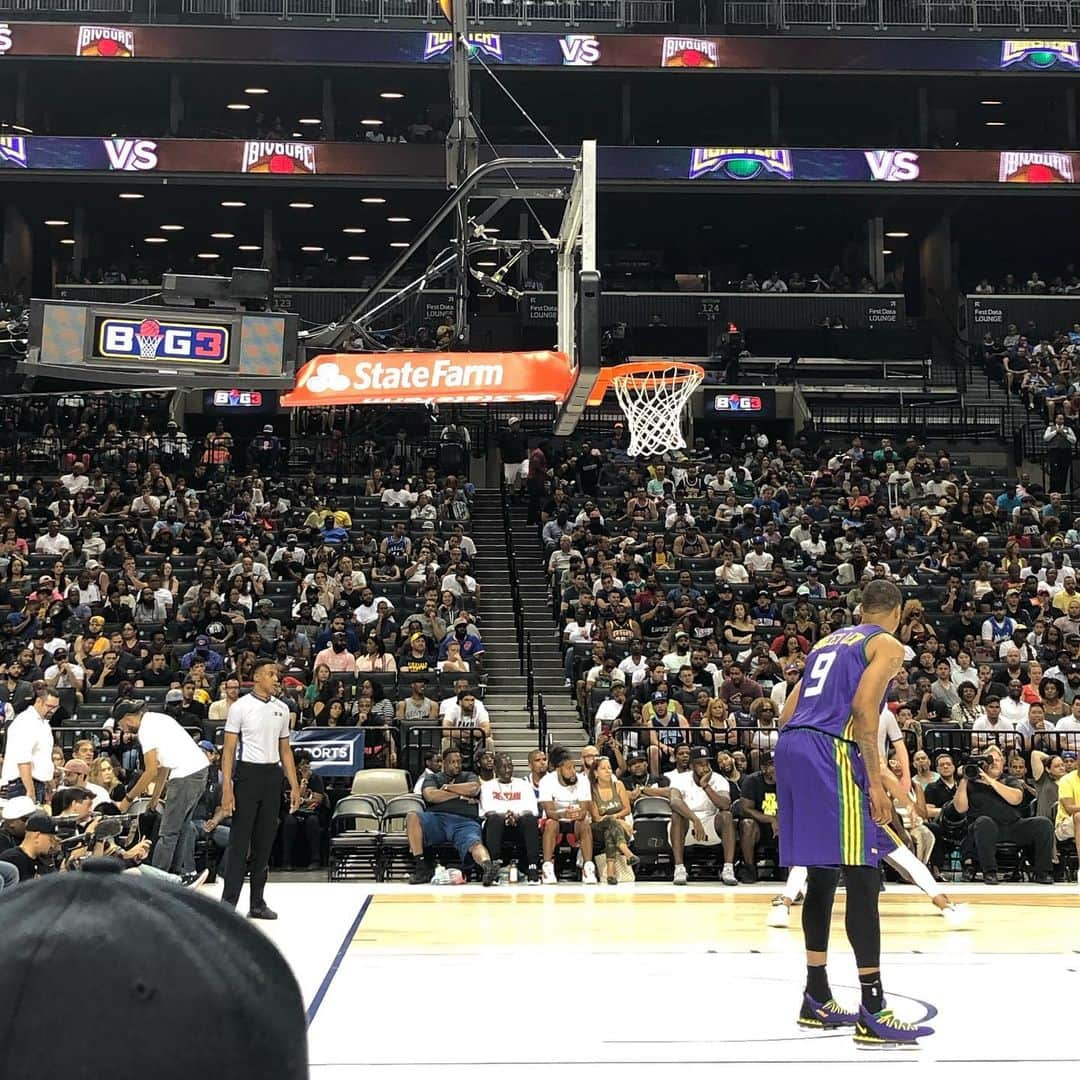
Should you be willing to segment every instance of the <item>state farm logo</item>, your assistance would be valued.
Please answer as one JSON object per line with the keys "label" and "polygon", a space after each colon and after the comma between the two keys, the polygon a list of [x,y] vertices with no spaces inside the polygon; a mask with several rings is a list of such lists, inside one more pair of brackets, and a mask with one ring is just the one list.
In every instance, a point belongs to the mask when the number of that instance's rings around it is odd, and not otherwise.
{"label": "state farm logo", "polygon": [[563,37],[559,42],[564,66],[591,66],[599,61],[601,53],[599,40],[595,36],[579,34],[571,34]]}
{"label": "state farm logo", "polygon": [[1049,152],[1001,152],[999,159],[999,182],[1038,184],[1059,183],[1074,183],[1073,156],[1067,153]]}
{"label": "state farm logo", "polygon": [[662,60],[662,67],[714,68],[718,66],[718,48],[714,40],[683,37],[665,37],[663,41]]}
{"label": "state farm logo", "polygon": [[917,153],[904,150],[865,150],[864,155],[873,181],[900,182],[917,180],[920,175],[919,158]]}
{"label": "state farm logo", "polygon": [[111,171],[152,171],[158,167],[157,146],[155,141],[118,138],[111,138],[103,141]]}
{"label": "state farm logo", "polygon": [[90,25],[78,27],[76,56],[93,56],[113,58],[130,58],[135,56],[135,37],[132,29]]}
{"label": "state farm logo", "polygon": [[285,142],[247,141],[244,145],[241,172],[249,173],[293,174],[297,173],[312,174],[316,173],[316,149],[313,144]]}
{"label": "state farm logo", "polygon": [[5,23],[0,23],[0,57],[10,51],[13,45],[13,33],[9,24]]}

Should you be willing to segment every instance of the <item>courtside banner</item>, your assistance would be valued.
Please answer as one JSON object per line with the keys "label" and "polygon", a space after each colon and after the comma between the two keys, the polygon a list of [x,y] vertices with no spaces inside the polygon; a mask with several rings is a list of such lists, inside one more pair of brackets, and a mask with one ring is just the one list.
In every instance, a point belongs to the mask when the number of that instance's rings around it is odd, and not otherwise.
{"label": "courtside banner", "polygon": [[567,355],[553,351],[530,352],[326,354],[307,362],[298,372],[295,388],[281,398],[281,405],[290,407],[365,404],[563,401],[575,381]]}
{"label": "courtside banner", "polygon": [[[772,71],[783,72],[814,71],[934,72],[973,71],[1071,76],[1080,75],[1080,52],[1075,38],[1065,40],[980,38],[927,40],[924,36],[816,38],[809,49],[804,38],[737,36],[724,37],[582,33],[470,32],[469,50],[489,64],[558,68],[660,69],[672,72]],[[149,61],[296,63],[324,65],[448,65],[453,50],[449,29],[388,30],[303,27],[110,25],[106,20],[96,24],[0,22],[0,56],[70,58],[86,63],[133,64]]]}
{"label": "courtside banner", "polygon": [[294,750],[302,749],[311,754],[313,771],[324,777],[351,777],[364,766],[365,731],[361,728],[309,728],[290,733],[290,743]]}

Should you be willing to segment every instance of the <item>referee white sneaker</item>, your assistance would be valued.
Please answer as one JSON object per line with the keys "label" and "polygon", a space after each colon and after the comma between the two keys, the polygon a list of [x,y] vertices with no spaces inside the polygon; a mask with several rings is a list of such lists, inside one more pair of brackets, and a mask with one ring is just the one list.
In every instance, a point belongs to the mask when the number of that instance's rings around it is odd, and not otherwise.
{"label": "referee white sneaker", "polygon": [[582,873],[582,883],[586,885],[593,885],[598,884],[598,880],[595,865],[592,860],[584,861]]}
{"label": "referee white sneaker", "polygon": [[546,885],[553,885],[557,884],[557,879],[553,862],[544,862],[542,866],[542,883]]}

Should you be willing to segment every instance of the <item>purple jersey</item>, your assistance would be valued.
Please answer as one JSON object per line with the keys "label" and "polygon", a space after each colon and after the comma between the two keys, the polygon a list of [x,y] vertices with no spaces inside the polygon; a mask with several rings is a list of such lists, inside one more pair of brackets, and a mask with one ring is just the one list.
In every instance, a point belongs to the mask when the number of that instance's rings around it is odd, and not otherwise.
{"label": "purple jersey", "polygon": [[795,710],[785,729],[809,728],[840,739],[853,740],[853,723],[851,717],[851,705],[861,678],[867,666],[866,645],[875,635],[888,632],[878,625],[866,624],[834,631],[819,641],[808,655]]}

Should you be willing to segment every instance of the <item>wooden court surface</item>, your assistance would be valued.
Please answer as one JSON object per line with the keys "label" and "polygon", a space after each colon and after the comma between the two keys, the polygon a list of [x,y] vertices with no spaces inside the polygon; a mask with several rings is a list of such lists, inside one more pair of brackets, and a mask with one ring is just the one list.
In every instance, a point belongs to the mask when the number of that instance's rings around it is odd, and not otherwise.
{"label": "wooden court surface", "polygon": [[[647,886],[599,887],[591,889],[558,887],[533,889],[523,887],[483,890],[450,887],[414,892],[375,895],[352,943],[353,948],[399,952],[472,952],[489,948],[583,947],[591,951],[619,952],[625,949],[789,952],[800,936],[799,908],[794,908],[788,930],[771,929],[764,924],[773,890],[651,888]],[[1032,891],[995,893],[981,886],[976,893],[950,888],[950,897],[971,907],[971,927],[962,931],[951,931],[922,893],[894,886],[881,897],[882,947],[885,952],[924,951],[1016,953],[1053,953],[1080,946],[1080,893],[1056,887]],[[847,949],[843,926],[844,898],[840,892],[834,913],[833,942],[838,949]]]}

